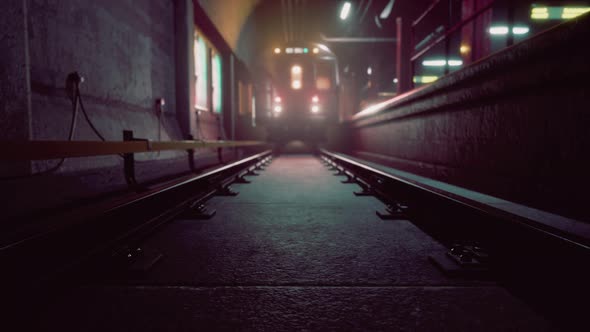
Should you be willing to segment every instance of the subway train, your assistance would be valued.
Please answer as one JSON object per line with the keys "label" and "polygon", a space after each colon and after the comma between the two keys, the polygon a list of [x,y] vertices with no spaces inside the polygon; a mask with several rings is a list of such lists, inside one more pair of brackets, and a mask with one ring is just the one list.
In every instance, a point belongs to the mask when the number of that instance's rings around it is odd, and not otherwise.
{"label": "subway train", "polygon": [[314,43],[307,43],[273,48],[270,69],[273,85],[271,115],[268,127],[269,131],[269,140],[280,143],[285,143],[292,140],[298,140],[315,143],[325,140],[325,136],[328,125],[338,120],[338,95],[339,87],[338,64],[335,54],[325,45]]}

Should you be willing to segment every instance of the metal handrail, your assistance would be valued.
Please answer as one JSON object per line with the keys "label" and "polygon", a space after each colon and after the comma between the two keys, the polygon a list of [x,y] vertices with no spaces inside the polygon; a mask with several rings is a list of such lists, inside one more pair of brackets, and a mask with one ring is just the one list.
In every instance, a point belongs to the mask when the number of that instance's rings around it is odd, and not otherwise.
{"label": "metal handrail", "polygon": [[473,21],[483,13],[491,8],[495,4],[494,0],[487,5],[481,8],[467,18],[456,24],[448,29],[445,30],[443,35],[437,38],[419,51],[414,54],[411,58],[411,62],[416,61],[416,60],[441,42],[446,40],[449,36],[467,24]]}
{"label": "metal handrail", "polygon": [[417,25],[439,4],[441,0],[434,0],[430,5],[417,19],[412,22],[412,27],[414,27]]}
{"label": "metal handrail", "polygon": [[139,140],[135,141],[14,141],[0,141],[0,161],[11,161],[44,160],[65,158],[86,157],[151,152],[155,151],[186,150],[202,148],[240,147],[264,145],[266,142],[256,141],[228,141],[218,140],[196,141],[190,140],[174,141],[154,142],[147,140]]}

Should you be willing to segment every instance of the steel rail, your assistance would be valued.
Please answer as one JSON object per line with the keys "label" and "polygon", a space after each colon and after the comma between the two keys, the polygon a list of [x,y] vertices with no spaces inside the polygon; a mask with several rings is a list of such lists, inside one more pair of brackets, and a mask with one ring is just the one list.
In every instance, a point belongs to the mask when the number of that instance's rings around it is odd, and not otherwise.
{"label": "steel rail", "polygon": [[67,267],[78,264],[91,256],[104,251],[124,240],[142,233],[150,231],[162,224],[168,222],[196,204],[207,199],[249,171],[267,161],[272,155],[272,151],[268,150],[263,152],[171,185],[150,193],[140,194],[110,208],[101,207],[98,211],[91,209],[53,217],[45,224],[54,225],[44,230],[26,234],[18,234],[0,246],[0,259],[6,272],[0,277],[13,282],[20,282],[35,279],[40,275],[53,277]]}
{"label": "steel rail", "polygon": [[360,179],[373,190],[384,197],[391,196],[391,190],[413,197],[430,201],[435,200],[443,204],[450,205],[459,210],[461,214],[479,215],[489,217],[500,223],[506,223],[517,224],[537,233],[542,234],[567,245],[571,245],[585,251],[590,251],[590,237],[587,224],[580,222],[580,227],[571,227],[570,229],[543,224],[535,220],[530,219],[463,197],[457,197],[428,186],[410,181],[361,163],[341,155],[321,149],[320,153]]}

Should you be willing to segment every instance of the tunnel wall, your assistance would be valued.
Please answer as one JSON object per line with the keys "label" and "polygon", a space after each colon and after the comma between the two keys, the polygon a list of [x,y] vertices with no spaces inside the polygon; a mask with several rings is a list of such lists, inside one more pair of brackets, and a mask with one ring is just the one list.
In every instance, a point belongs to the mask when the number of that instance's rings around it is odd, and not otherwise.
{"label": "tunnel wall", "polygon": [[590,28],[590,14],[583,18],[569,22],[538,36],[477,62],[430,85],[400,96],[389,102],[388,107],[360,112],[348,126],[349,152],[365,158],[408,171],[502,197],[571,214],[586,200],[582,188],[589,183],[590,153],[589,108],[590,98],[589,67],[590,49],[586,46]]}
{"label": "tunnel wall", "polygon": [[[39,0],[9,0],[0,2],[1,33],[0,44],[4,50],[0,56],[3,77],[0,119],[0,140],[52,140],[67,141],[73,110],[65,88],[67,74],[77,71],[86,79],[81,86],[83,101],[89,118],[107,141],[122,141],[122,130],[133,130],[135,137],[166,141],[184,139],[187,132],[181,128],[190,128],[190,100],[190,86],[178,81],[177,64],[182,62],[183,66],[180,70],[191,78],[193,16],[189,13],[192,9],[192,0],[163,1],[159,0],[134,1],[130,0],[81,1],[77,0],[44,1]],[[7,213],[25,211],[31,206],[42,208],[65,204],[81,197],[90,197],[127,188],[123,174],[123,160],[118,156],[67,159],[57,171],[39,176],[29,176],[52,168],[59,160],[0,164],[1,196],[9,199],[5,200]],[[186,151],[136,154],[136,175],[140,184],[189,172]],[[73,140],[99,141],[80,111]],[[217,149],[198,149],[195,154],[197,168],[213,165],[218,162]],[[156,98],[164,98],[166,103],[159,136],[159,123],[155,107]],[[215,139],[219,136],[217,122],[210,122],[207,139]],[[232,157],[232,152],[224,148],[224,161]],[[179,25],[186,28],[180,37]],[[178,86],[182,86],[183,94],[177,94]]]}
{"label": "tunnel wall", "polygon": [[[83,100],[90,118],[101,134],[108,140],[122,140],[122,130],[133,130],[135,136],[154,140],[158,139],[158,120],[155,110],[155,98],[165,98],[167,112],[162,118],[161,140],[182,138],[176,121],[175,88],[174,4],[170,1],[144,1],[140,7],[132,0],[111,0],[92,2],[67,0],[58,2],[29,1],[29,38],[32,103],[31,114],[32,140],[66,140],[72,115],[71,102],[66,96],[65,81],[69,72],[77,71],[86,79],[81,86]],[[117,157],[105,157],[66,163],[65,168],[70,170],[119,164]],[[79,117],[74,140],[99,140],[83,119]],[[37,168],[44,168],[43,162]]]}

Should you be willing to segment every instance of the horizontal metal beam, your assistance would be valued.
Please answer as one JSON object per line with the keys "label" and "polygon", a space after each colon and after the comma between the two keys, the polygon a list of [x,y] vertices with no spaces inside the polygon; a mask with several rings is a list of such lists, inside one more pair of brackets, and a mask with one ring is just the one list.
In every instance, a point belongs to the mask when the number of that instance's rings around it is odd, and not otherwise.
{"label": "horizontal metal beam", "polygon": [[323,41],[333,43],[393,43],[397,42],[397,38],[387,37],[328,37],[322,34],[321,37]]}
{"label": "horizontal metal beam", "polygon": [[4,141],[0,142],[0,161],[44,160],[65,158],[86,157],[158,151],[185,150],[200,148],[236,147],[255,146],[268,144],[266,142],[256,141],[189,141],[191,140],[180,141],[152,142],[148,140],[139,140],[126,142],[120,141],[18,141],[14,142],[8,141]]}

